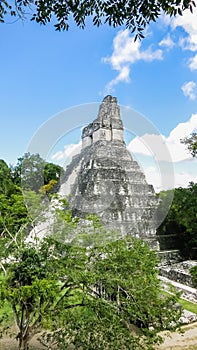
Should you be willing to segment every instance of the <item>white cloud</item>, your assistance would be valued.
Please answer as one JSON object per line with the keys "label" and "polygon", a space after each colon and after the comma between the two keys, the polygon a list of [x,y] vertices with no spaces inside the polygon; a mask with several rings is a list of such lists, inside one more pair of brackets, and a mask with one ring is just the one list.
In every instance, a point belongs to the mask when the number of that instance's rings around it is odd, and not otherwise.
{"label": "white cloud", "polygon": [[196,83],[192,81],[190,81],[185,83],[184,83],[182,87],[181,88],[185,96],[192,100],[196,99]]}
{"label": "white cloud", "polygon": [[187,171],[181,171],[183,172],[178,172],[176,173],[175,171],[175,185],[176,189],[178,187],[187,187],[190,181],[191,182],[197,182],[197,176],[196,176],[192,174]]}
{"label": "white cloud", "polygon": [[144,155],[148,156],[152,156],[154,155],[154,151],[156,148],[159,149],[165,144],[165,138],[163,135],[149,134],[144,134],[144,135],[140,137],[136,137],[129,143],[128,148],[131,152],[135,154],[135,153]]}
{"label": "white cloud", "polygon": [[[181,139],[190,135],[197,127],[197,114],[193,114],[187,122],[178,124],[170,133],[170,134],[167,138],[163,135],[156,135],[144,134],[143,136],[134,138],[128,145],[128,149],[133,153],[140,154],[148,156],[153,156],[158,161],[169,161],[171,156],[172,162],[179,162],[187,159],[191,159],[192,157],[186,149],[185,145],[180,142],[180,138]],[[167,150],[169,151],[170,156],[169,158]]]}
{"label": "white cloud", "polygon": [[113,54],[109,57],[103,57],[102,61],[110,64],[112,68],[118,72],[118,76],[109,83],[106,88],[107,92],[110,92],[113,88],[116,85],[120,82],[130,82],[130,66],[136,62],[140,60],[147,61],[145,62],[150,62],[154,60],[162,60],[162,49],[153,50],[150,45],[146,50],[141,49],[141,45],[142,43],[138,40],[134,41],[134,37],[130,36],[130,32],[127,28],[126,30],[122,30],[118,32],[113,41]]}
{"label": "white cloud", "polygon": [[57,161],[64,160],[68,162],[72,157],[80,152],[81,148],[81,141],[77,144],[71,144],[64,146],[64,150],[63,151],[59,151],[52,155],[51,158],[53,160]]}
{"label": "white cloud", "polygon": [[196,54],[190,59],[188,63],[191,70],[196,70],[197,68],[197,19],[196,21],[197,13],[197,8],[194,8],[192,13],[188,10],[183,11],[183,16],[178,16],[174,18],[171,22],[171,26],[173,30],[174,29],[178,27],[182,27],[187,34],[187,36],[182,38],[181,39],[179,43],[181,47],[185,50],[189,50],[195,52]]}
{"label": "white cloud", "polygon": [[128,83],[130,80],[130,76],[129,78],[130,72],[130,68],[127,66],[126,66],[122,68],[116,78],[112,80],[107,84],[105,89],[106,91],[106,93],[112,92],[115,85],[116,85],[120,82],[124,82]]}
{"label": "white cloud", "polygon": [[154,188],[155,192],[160,192],[163,188],[161,184],[161,177],[159,172],[157,168],[153,166],[150,166],[143,170],[147,180],[148,184],[152,184]]}
{"label": "white cloud", "polygon": [[[162,190],[166,190],[171,189],[171,182],[169,186],[167,181],[165,181],[165,184],[161,183],[161,178],[160,174],[158,170],[155,166],[150,166],[146,168],[145,167],[144,171],[146,178],[146,179],[148,183],[153,185],[156,192],[160,192]],[[197,180],[197,176],[193,174],[188,171],[177,171],[175,168],[174,175],[174,180],[173,185],[174,183],[174,188],[183,187],[187,187],[190,182],[196,182]],[[166,174],[166,177],[171,176],[171,174]]]}
{"label": "white cloud", "polygon": [[189,60],[189,67],[193,72],[193,70],[197,70],[197,54]]}
{"label": "white cloud", "polygon": [[159,46],[162,46],[166,47],[170,49],[175,46],[175,44],[170,36],[169,32],[168,35],[163,39],[159,42]]}
{"label": "white cloud", "polygon": [[184,11],[182,16],[178,16],[172,19],[172,28],[174,29],[177,27],[181,26],[185,31],[188,35],[188,36],[185,41],[185,48],[190,50],[195,51],[197,50],[197,23],[196,18],[197,12],[197,8],[194,8],[193,13],[190,12],[190,10],[186,10]]}
{"label": "white cloud", "polygon": [[190,135],[197,127],[197,112],[196,114],[192,114],[192,115],[188,121],[183,123],[179,123],[170,133],[168,140],[175,143],[182,138],[183,138]]}
{"label": "white cloud", "polygon": [[54,160],[58,161],[63,159],[64,157],[64,153],[61,151],[59,151],[57,152],[51,156],[51,159]]}

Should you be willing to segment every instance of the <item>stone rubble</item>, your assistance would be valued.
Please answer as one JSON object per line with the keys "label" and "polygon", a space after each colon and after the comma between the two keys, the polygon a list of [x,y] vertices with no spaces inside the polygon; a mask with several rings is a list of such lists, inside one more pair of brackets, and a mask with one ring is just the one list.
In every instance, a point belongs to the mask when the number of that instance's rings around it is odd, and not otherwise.
{"label": "stone rubble", "polygon": [[187,324],[197,321],[197,315],[187,310],[183,310],[183,313],[179,320],[180,323],[183,324]]}

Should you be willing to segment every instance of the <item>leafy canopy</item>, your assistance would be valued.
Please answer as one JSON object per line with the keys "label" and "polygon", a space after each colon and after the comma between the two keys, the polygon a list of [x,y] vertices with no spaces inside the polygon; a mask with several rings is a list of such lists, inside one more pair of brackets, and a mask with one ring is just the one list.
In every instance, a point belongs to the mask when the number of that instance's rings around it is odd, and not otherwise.
{"label": "leafy canopy", "polygon": [[187,137],[181,140],[181,143],[184,143],[189,151],[193,157],[197,157],[197,133],[192,133],[190,137]]}
{"label": "leafy canopy", "polygon": [[152,21],[156,21],[162,11],[171,16],[182,15],[183,10],[188,9],[192,10],[195,5],[195,1],[191,0],[150,0],[145,0],[143,1],[137,0],[70,0],[65,1],[59,0],[16,0],[13,5],[11,1],[7,0],[1,0],[0,5],[0,21],[4,22],[8,15],[24,19],[30,12],[30,18],[41,24],[45,24],[52,21],[55,17],[55,26],[56,30],[68,30],[72,18],[78,27],[84,28],[86,20],[89,16],[95,26],[99,26],[106,22],[110,26],[116,27],[124,25],[132,31],[136,33],[139,38],[143,37],[142,32],[148,23]]}
{"label": "leafy canopy", "polygon": [[[3,319],[6,323],[11,310],[17,327],[18,350],[27,350],[31,338],[40,332],[45,330],[41,340],[48,348],[69,349],[71,344],[76,348],[91,350],[97,348],[103,350],[136,349],[153,349],[154,344],[160,341],[159,332],[177,325],[180,314],[176,307],[176,296],[164,297],[161,292],[161,287],[157,275],[157,257],[155,252],[151,251],[145,242],[128,237],[123,240],[112,232],[106,232],[97,217],[89,214],[83,224],[80,220],[73,218],[65,198],[56,208],[57,216],[53,229],[54,235],[29,244],[25,238],[30,232],[33,225],[42,224],[43,217],[42,206],[45,197],[50,193],[52,182],[59,180],[61,169],[57,169],[50,163],[46,168],[46,163],[37,155],[26,154],[11,173],[12,191],[7,191],[7,184],[1,171],[2,189],[0,196],[0,227],[1,231],[0,250],[0,308],[5,311]],[[26,210],[19,185],[21,177],[26,191],[25,200],[31,202],[31,210]],[[43,169],[46,170],[44,180],[49,182],[40,188],[40,181],[43,177]],[[8,176],[11,172],[3,161],[1,166]],[[54,210],[59,197],[55,194]],[[4,305],[9,305],[9,310],[3,309]],[[85,226],[85,222],[93,223]]]}
{"label": "leafy canopy", "polygon": [[[197,216],[196,212],[197,202],[197,184],[192,182],[191,182],[187,188],[183,188],[179,187],[174,190],[174,196],[172,204],[168,214],[163,222],[160,226],[157,231],[158,235],[163,235],[176,234],[176,249],[180,249],[182,256],[187,259],[195,258],[196,251],[197,245],[197,234],[196,236],[197,228]],[[163,197],[165,194],[166,196],[169,191],[162,193]]]}
{"label": "leafy canopy", "polygon": [[[74,221],[65,201],[65,209],[60,213],[60,206],[57,210],[57,228],[54,224],[54,235],[32,243],[24,240],[29,228],[22,229],[23,225],[19,226],[19,230],[15,235],[9,233],[0,240],[0,306],[9,305],[2,320],[7,321],[11,309],[17,328],[18,350],[27,350],[29,343],[33,336],[45,330],[40,342],[53,349],[55,344],[59,350],[69,349],[71,343],[77,348],[92,350],[96,348],[116,350],[123,349],[153,349],[153,345],[160,341],[159,332],[177,325],[180,314],[175,305],[177,298],[173,295],[166,298],[162,296],[160,283],[158,277],[156,252],[150,250],[146,243],[131,237],[110,242],[105,239],[106,233],[97,218],[91,215],[87,216],[88,221],[92,221],[92,225],[82,226],[79,220]],[[32,204],[32,194],[36,208],[39,208],[40,194],[31,192],[29,194]],[[77,235],[71,243],[65,240],[75,231]],[[31,216],[27,215],[27,223],[31,227]],[[100,244],[95,245],[93,241]],[[113,233],[108,233],[109,237]]]}
{"label": "leafy canopy", "polygon": [[[15,236],[26,225],[32,226],[32,218],[38,216],[43,207],[43,201],[47,196],[47,199],[51,199],[52,194],[56,193],[60,186],[61,177],[64,171],[63,168],[55,164],[45,162],[38,154],[33,154],[25,153],[24,156],[19,158],[17,164],[9,167],[4,160],[0,160],[0,235],[2,240],[8,236]],[[31,219],[27,216],[32,216]]]}
{"label": "leafy canopy", "polygon": [[60,350],[67,349],[72,343],[77,348],[92,350],[96,348],[116,350],[123,349],[153,349],[153,345],[161,340],[157,332],[175,327],[180,316],[180,311],[176,307],[176,296],[165,297],[161,295],[160,284],[157,275],[157,258],[155,252],[151,251],[147,244],[139,240],[129,237],[123,240],[116,241],[99,248],[76,247],[67,243],[62,243],[52,238],[45,238],[38,246],[30,244],[23,244],[17,247],[16,251],[12,255],[12,260],[5,267],[6,271],[0,281],[0,297],[1,305],[7,302],[12,309],[18,330],[16,337],[19,342],[19,350],[27,350],[29,342],[33,336],[41,331],[46,330],[41,340],[45,345],[56,344]]}
{"label": "leafy canopy", "polygon": [[60,179],[64,172],[63,168],[61,166],[51,163],[46,162],[39,154],[31,154],[28,152],[23,155],[23,157],[18,158],[18,161],[15,167],[13,167],[12,172],[13,182],[17,185],[22,186],[23,190],[32,190],[38,192],[43,185],[47,185],[51,180],[55,181],[54,185],[53,193],[58,191],[60,183]]}

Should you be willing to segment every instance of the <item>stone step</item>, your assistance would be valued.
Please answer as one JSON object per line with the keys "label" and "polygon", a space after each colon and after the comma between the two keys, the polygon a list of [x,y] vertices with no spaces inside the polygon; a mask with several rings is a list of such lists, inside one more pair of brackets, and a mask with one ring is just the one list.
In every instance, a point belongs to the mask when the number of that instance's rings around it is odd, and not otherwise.
{"label": "stone step", "polygon": [[189,261],[184,261],[169,265],[164,266],[160,266],[160,275],[163,275],[161,276],[166,277],[176,282],[181,283],[190,287],[194,287],[192,277],[190,273],[190,269],[195,266],[197,266],[197,262],[196,261],[188,260]]}
{"label": "stone step", "polygon": [[181,297],[182,298],[183,298],[194,303],[197,303],[197,292],[196,288],[194,288],[178,282],[176,282],[170,279],[163,276],[159,275],[159,278],[164,288],[164,290],[168,291],[170,290],[170,286],[172,286],[178,291],[182,292]]}
{"label": "stone step", "polygon": [[[160,266],[168,266],[175,263],[179,263],[182,260],[180,255],[180,251],[176,249],[170,249],[168,250],[162,250],[158,252],[159,260],[160,258]],[[159,240],[159,235],[158,238],[157,236],[158,240]]]}

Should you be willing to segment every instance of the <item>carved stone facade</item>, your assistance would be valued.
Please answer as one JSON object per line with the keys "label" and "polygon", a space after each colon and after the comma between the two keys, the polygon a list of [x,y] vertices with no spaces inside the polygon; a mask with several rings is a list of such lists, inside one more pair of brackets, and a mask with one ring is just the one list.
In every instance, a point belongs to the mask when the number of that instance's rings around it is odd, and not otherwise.
{"label": "carved stone facade", "polygon": [[125,144],[123,136],[123,125],[120,116],[120,110],[115,97],[107,96],[104,99],[99,109],[98,116],[95,120],[83,129],[82,134],[82,149],[80,153],[74,157],[71,162],[67,167],[60,191],[60,195],[70,195],[70,202],[74,214],[80,217],[85,217],[86,214],[91,213],[97,214],[101,219],[105,227],[116,230],[120,230],[122,235],[129,234],[143,239],[149,242],[152,247],[158,249],[158,244],[156,235],[154,214],[157,203],[157,199],[152,186],[147,184],[145,177],[138,164],[133,159]]}
{"label": "carved stone facade", "polygon": [[91,123],[83,129],[82,134],[82,148],[89,146],[98,141],[104,140],[109,141],[119,141],[124,142],[123,135],[123,126],[122,121],[120,117],[120,110],[117,104],[117,98],[110,96],[106,96],[103,101],[99,109],[98,117]]}

